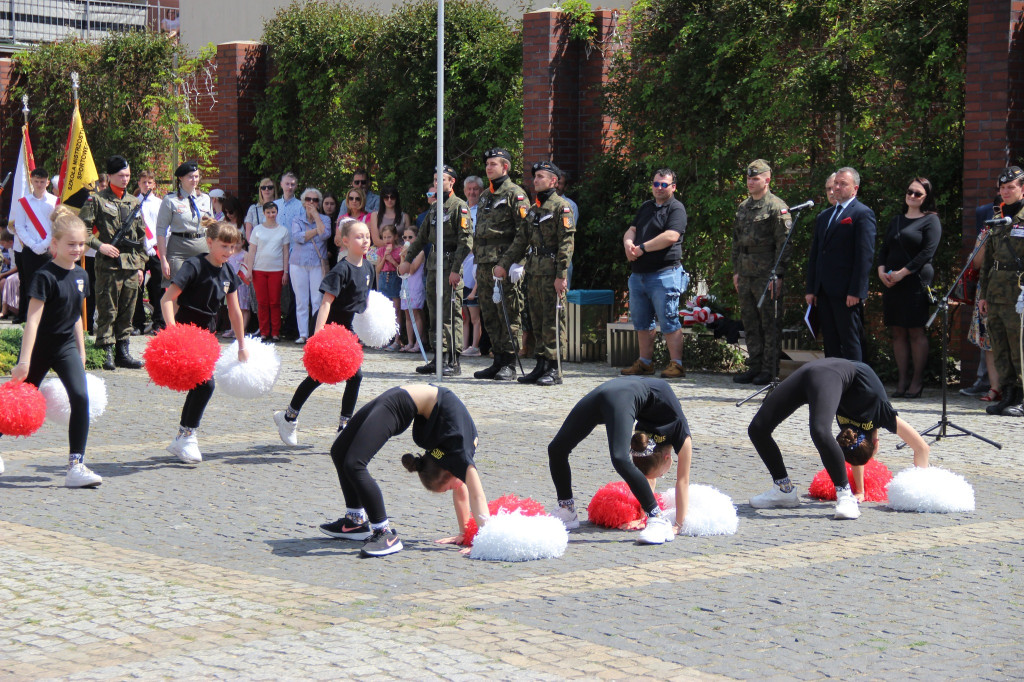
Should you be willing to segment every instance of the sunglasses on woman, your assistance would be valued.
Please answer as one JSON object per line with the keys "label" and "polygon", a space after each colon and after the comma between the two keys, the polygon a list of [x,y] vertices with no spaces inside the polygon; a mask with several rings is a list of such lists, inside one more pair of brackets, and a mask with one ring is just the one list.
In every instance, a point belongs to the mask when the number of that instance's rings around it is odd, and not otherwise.
{"label": "sunglasses on woman", "polygon": [[906,191],[906,195],[915,198],[921,198],[925,196],[925,193],[909,189]]}
{"label": "sunglasses on woman", "polygon": [[360,202],[361,198],[357,196],[349,196],[345,199],[348,201],[356,202]]}
{"label": "sunglasses on woman", "polygon": [[258,188],[262,191],[271,191],[275,188],[274,187],[273,185],[263,185]]}
{"label": "sunglasses on woman", "polygon": [[393,194],[384,194],[383,193],[382,198],[386,200],[395,200],[397,199],[397,195]]}

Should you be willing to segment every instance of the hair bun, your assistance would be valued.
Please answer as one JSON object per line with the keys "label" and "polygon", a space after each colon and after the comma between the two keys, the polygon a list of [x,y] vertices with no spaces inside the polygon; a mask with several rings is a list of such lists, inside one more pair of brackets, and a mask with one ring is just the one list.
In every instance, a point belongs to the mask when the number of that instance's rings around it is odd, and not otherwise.
{"label": "hair bun", "polygon": [[406,453],[402,455],[401,460],[402,465],[410,472],[416,472],[422,469],[422,465],[420,461],[423,458],[415,456],[411,453]]}

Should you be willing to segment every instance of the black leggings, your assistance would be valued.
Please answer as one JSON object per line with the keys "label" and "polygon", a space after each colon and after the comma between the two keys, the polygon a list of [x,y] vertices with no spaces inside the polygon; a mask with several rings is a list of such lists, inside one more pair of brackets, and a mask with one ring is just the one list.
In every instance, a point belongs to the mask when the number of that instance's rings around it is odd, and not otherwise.
{"label": "black leggings", "polygon": [[630,440],[633,434],[635,421],[634,416],[623,410],[613,410],[601,394],[584,397],[571,411],[548,447],[549,467],[559,500],[567,500],[573,498],[570,466],[568,462],[569,454],[580,443],[600,424],[605,424],[612,463],[616,471],[625,481],[643,509],[649,513],[659,508],[653,492],[645,476],[634,464],[630,455]]}
{"label": "black leggings", "polygon": [[215,386],[215,381],[213,377],[197,386],[188,392],[182,409],[180,425],[185,427],[194,429],[199,427],[204,411],[214,392]]}
{"label": "black leggings", "polygon": [[[359,389],[362,378],[361,368],[347,381],[342,399],[341,416],[352,417],[358,397]],[[290,406],[295,412],[299,412],[314,390],[322,384],[307,375],[294,392]]]}
{"label": "black leggings", "polygon": [[[69,439],[69,453],[85,455],[89,426],[89,404],[86,377],[80,354],[73,337],[67,339],[62,342],[45,339],[39,336],[31,356],[27,382],[38,387],[40,383],[51,368],[56,372],[68,395],[70,406]],[[27,309],[27,298],[23,298],[23,305]]]}
{"label": "black leggings", "polygon": [[788,475],[779,447],[772,437],[773,430],[802,405],[807,404],[809,408],[809,422],[811,438],[836,489],[849,485],[843,453],[833,434],[832,425],[844,391],[840,377],[832,371],[807,371],[784,381],[766,397],[748,428],[749,437],[774,480],[785,479]]}
{"label": "black leggings", "polygon": [[346,505],[350,509],[364,508],[371,523],[382,523],[388,519],[381,490],[367,469],[368,463],[390,438],[404,432],[412,422],[417,412],[415,402],[406,390],[396,387],[385,392],[361,408],[350,421],[346,428],[337,436],[330,453],[338,475]]}

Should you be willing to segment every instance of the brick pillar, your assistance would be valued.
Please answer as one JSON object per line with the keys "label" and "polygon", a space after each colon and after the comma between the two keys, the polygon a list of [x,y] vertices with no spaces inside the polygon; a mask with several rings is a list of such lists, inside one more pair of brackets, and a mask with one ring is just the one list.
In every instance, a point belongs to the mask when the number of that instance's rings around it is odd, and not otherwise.
{"label": "brick pillar", "polygon": [[608,147],[608,134],[612,129],[611,118],[602,115],[597,88],[606,82],[610,58],[615,46],[612,41],[618,21],[618,12],[614,10],[597,10],[594,21],[599,30],[594,43],[605,48],[588,50],[581,42],[569,40],[567,28],[561,10],[548,8],[523,16],[524,162],[527,170],[535,161],[548,158],[578,178],[588,160]]}
{"label": "brick pillar", "polygon": [[[9,58],[0,58],[0,110],[17,122],[8,121],[6,128],[6,135],[0,134],[0,181],[6,176],[7,172],[13,172],[16,167],[18,153],[20,148],[22,116],[20,110],[21,106],[20,102],[16,104],[11,101],[10,87],[14,78],[14,61]],[[10,191],[6,191],[0,199],[0,218],[5,225],[9,215],[10,205]]]}
{"label": "brick pillar", "polygon": [[[1013,0],[970,0],[968,14],[967,56],[965,82],[965,123],[963,185],[963,217],[961,249],[961,264],[969,256],[977,233],[975,229],[975,211],[978,206],[992,201],[996,193],[996,177],[1005,166],[1024,162],[1024,48],[1021,19],[1024,2]],[[962,384],[973,384],[979,356],[976,348],[965,339],[970,315],[962,314],[957,317],[957,336],[960,342]]]}
{"label": "brick pillar", "polygon": [[215,125],[217,154],[213,160],[220,170],[215,185],[240,198],[244,207],[248,206],[254,195],[257,179],[245,164],[245,159],[255,139],[255,129],[253,124],[257,104],[266,86],[266,46],[256,42],[245,41],[220,44],[217,48],[217,97]]}

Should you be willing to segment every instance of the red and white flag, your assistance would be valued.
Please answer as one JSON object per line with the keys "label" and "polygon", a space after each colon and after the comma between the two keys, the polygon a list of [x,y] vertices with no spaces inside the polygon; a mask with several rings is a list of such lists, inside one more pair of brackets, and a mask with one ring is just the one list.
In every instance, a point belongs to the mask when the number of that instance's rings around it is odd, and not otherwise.
{"label": "red and white flag", "polygon": [[22,197],[31,196],[30,172],[35,169],[35,163],[30,142],[28,125],[26,122],[22,128],[22,140],[15,172],[12,182],[11,206],[12,210]]}

